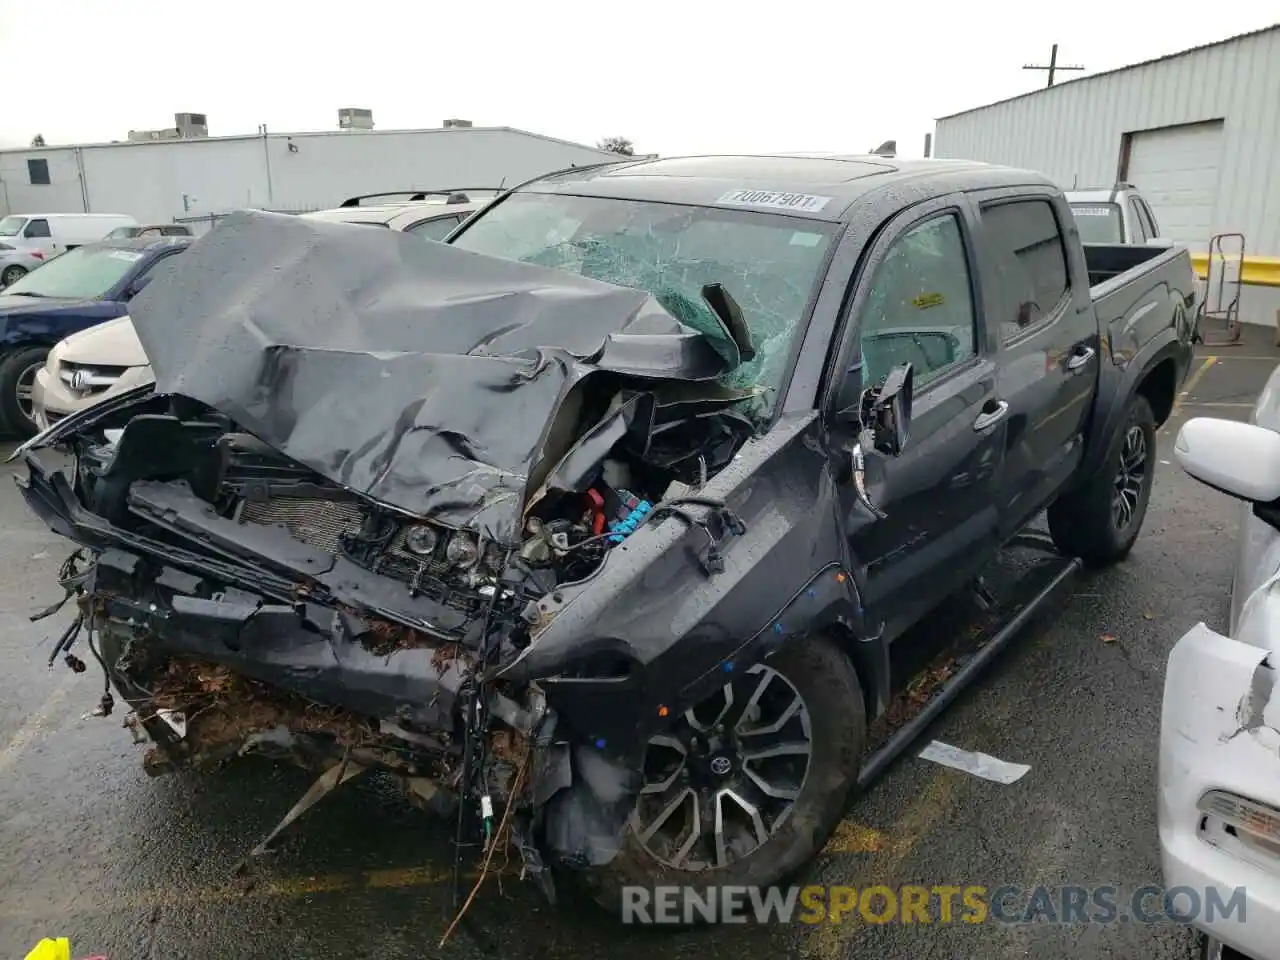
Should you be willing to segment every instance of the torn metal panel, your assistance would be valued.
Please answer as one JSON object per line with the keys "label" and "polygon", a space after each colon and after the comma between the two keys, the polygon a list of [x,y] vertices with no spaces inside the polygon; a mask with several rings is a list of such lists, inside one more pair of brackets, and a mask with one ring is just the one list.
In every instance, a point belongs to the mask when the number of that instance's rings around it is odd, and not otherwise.
{"label": "torn metal panel", "polygon": [[596,867],[610,863],[621,851],[642,779],[633,766],[606,757],[584,745],[573,749],[563,761],[572,765],[571,785],[552,796],[547,805],[545,835],[548,848],[561,863],[577,868]]}
{"label": "torn metal panel", "polygon": [[[282,215],[243,211],[230,217],[187,253],[183,270],[159,277],[130,307],[134,323],[156,373],[157,391],[193,398],[228,416],[267,444],[332,481],[415,515],[481,531],[508,543],[517,539],[529,479],[559,461],[580,429],[557,424],[561,414],[574,418],[593,381],[616,375],[654,381],[710,381],[726,373],[741,352],[722,320],[703,333],[683,325],[646,293],[537,266],[473,254],[390,231],[378,233]],[[732,349],[717,351],[715,336]]]}
{"label": "torn metal panel", "polygon": [[[153,569],[134,573],[119,569],[106,558],[98,562],[93,590],[102,598],[99,619],[103,633],[118,635],[122,650],[145,641],[148,649],[219,665],[318,702],[340,706],[366,716],[398,718],[423,730],[452,732],[457,696],[472,668],[469,658],[450,645],[425,637],[398,639],[379,623],[308,603],[296,607],[253,600],[209,599],[173,591],[154,577]],[[200,584],[199,592],[210,593],[208,585]]]}

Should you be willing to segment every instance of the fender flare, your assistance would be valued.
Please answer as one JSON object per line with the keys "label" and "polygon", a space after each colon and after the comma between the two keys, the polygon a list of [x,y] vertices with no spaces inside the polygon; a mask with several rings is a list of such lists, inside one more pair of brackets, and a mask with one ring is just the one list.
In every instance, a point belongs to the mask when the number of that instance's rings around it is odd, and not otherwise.
{"label": "fender flare", "polygon": [[832,636],[849,657],[859,677],[868,711],[868,720],[882,713],[890,699],[890,680],[888,646],[879,631],[870,635],[853,573],[841,564],[831,563],[818,570],[760,630],[712,668],[685,686],[680,692],[681,703],[698,703],[723,685],[727,676],[766,660],[781,648],[820,633]]}
{"label": "fender flare", "polygon": [[[1094,411],[1094,418],[1098,425],[1090,434],[1074,487],[1092,477],[1102,468],[1116,431],[1120,428],[1129,404],[1143,382],[1161,364],[1172,359],[1175,365],[1175,388],[1183,382],[1190,365],[1191,347],[1172,326],[1163,330],[1144,345],[1128,363],[1114,367],[1112,375],[1099,379],[1099,392]],[[1111,387],[1105,386],[1109,379]]]}

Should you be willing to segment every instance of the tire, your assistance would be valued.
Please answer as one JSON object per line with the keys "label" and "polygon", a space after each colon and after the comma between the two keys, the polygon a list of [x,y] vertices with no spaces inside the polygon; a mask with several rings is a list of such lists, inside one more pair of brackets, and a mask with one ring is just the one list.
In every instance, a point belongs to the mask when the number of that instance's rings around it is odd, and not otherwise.
{"label": "tire", "polygon": [[[35,435],[38,429],[30,414],[32,402],[30,390],[34,382],[34,374],[44,363],[50,350],[47,346],[21,348],[0,359],[0,423],[8,434],[18,436],[25,439]],[[25,399],[19,396],[19,390],[25,384]]]}
{"label": "tire", "polygon": [[[1058,499],[1048,510],[1049,531],[1055,544],[1062,553],[1081,558],[1090,567],[1104,567],[1121,561],[1128,555],[1140,531],[1148,507],[1156,460],[1156,427],[1153,412],[1145,397],[1136,394],[1130,401],[1101,469],[1083,486]],[[1117,505],[1122,497],[1124,505]]]}
{"label": "tire", "polygon": [[25,276],[28,271],[21,266],[15,264],[7,267],[0,273],[0,287],[6,287]]}
{"label": "tire", "polygon": [[[766,688],[758,702],[764,706],[757,722],[738,723],[745,728],[769,726],[775,710],[781,715],[785,698],[796,693],[804,708],[779,730],[783,738],[796,737],[807,714],[809,755],[803,774],[787,783],[778,771],[795,769],[784,756],[755,761],[755,770],[775,792],[783,785],[800,786],[788,811],[781,814],[778,802],[747,786],[741,759],[734,759],[735,769],[720,785],[733,784],[750,800],[760,801],[761,819],[768,815],[777,818],[766,826],[767,839],[735,860],[731,853],[722,865],[705,860],[700,870],[663,861],[641,841],[640,830],[660,818],[651,814],[671,794],[640,798],[620,852],[608,866],[575,875],[587,894],[616,919],[624,920],[622,887],[687,885],[700,890],[708,886],[737,885],[764,887],[782,882],[815,857],[839,823],[856,780],[866,738],[866,717],[862,692],[855,669],[845,654],[826,638],[812,637],[787,646],[765,662],[739,674],[732,685],[737,703],[749,702],[758,687]],[[724,702],[721,693],[693,711],[707,721]],[[684,717],[671,731],[650,741],[650,759],[655,755],[655,741],[681,737],[681,728],[689,729]],[[653,777],[646,762],[646,783],[677,781],[679,770],[666,780],[666,768]],[[744,812],[735,802],[720,800],[727,818]],[[698,847],[713,856],[717,845],[708,837]],[[687,754],[679,768],[695,775],[694,762]],[[717,755],[713,753],[701,779],[704,784]],[[742,736],[749,746],[754,736],[748,732]],[[692,806],[686,799],[682,814]]]}

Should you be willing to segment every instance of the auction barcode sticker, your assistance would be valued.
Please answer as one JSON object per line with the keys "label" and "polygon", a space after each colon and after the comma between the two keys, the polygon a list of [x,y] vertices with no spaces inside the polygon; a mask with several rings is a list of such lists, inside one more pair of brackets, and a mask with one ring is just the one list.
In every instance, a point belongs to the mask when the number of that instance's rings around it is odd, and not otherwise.
{"label": "auction barcode sticker", "polygon": [[1074,216],[1095,216],[1106,217],[1112,215],[1112,208],[1108,207],[1079,207],[1073,206],[1071,209]]}
{"label": "auction barcode sticker", "polygon": [[744,189],[737,189],[724,194],[719,198],[718,203],[805,212],[816,212],[821,210],[831,201],[832,197],[785,192]]}

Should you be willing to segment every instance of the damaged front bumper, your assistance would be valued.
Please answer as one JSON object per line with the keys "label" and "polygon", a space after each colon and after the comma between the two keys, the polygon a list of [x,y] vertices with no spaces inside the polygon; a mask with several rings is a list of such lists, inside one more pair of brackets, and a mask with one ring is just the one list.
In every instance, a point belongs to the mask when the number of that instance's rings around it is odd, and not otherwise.
{"label": "damaged front bumper", "polygon": [[[499,813],[511,808],[510,838],[548,890],[544,864],[550,860],[577,867],[604,866],[617,854],[638,789],[638,773],[569,733],[535,683],[494,680],[502,662],[482,666],[474,628],[465,629],[453,610],[426,597],[414,598],[419,628],[405,626],[405,597],[380,594],[398,586],[354,567],[307,579],[303,568],[290,577],[281,566],[311,562],[302,544],[274,553],[270,562],[220,546],[214,517],[202,531],[178,503],[162,504],[162,485],[140,490],[140,502],[156,500],[167,523],[192,541],[192,550],[116,526],[81,505],[63,473],[48,471],[29,456],[29,474],[18,483],[30,508],[55,531],[91,549],[93,557],[63,580],[70,598],[73,583],[79,618],[112,686],[129,707],[125,725],[153,744],[144,765],[153,774],[255,753],[323,772],[340,763],[386,771],[402,779],[412,798],[435,812],[453,816],[460,801],[475,807],[472,817],[458,817],[489,840]],[[379,613],[391,598],[399,611],[392,620]],[[58,650],[83,669],[67,643]]]}
{"label": "damaged front bumper", "polygon": [[[1186,633],[1172,649],[1166,672],[1159,754],[1159,832],[1165,888],[1193,889],[1199,900],[1193,923],[1210,937],[1256,959],[1275,956],[1275,944],[1280,938],[1280,844],[1239,825],[1240,810],[1280,811],[1280,701],[1273,652],[1222,636],[1201,622]],[[1219,906],[1231,904],[1239,887],[1245,889],[1246,903],[1230,911],[1210,907],[1211,891],[1216,892]],[[1275,840],[1276,819],[1266,831]]]}

